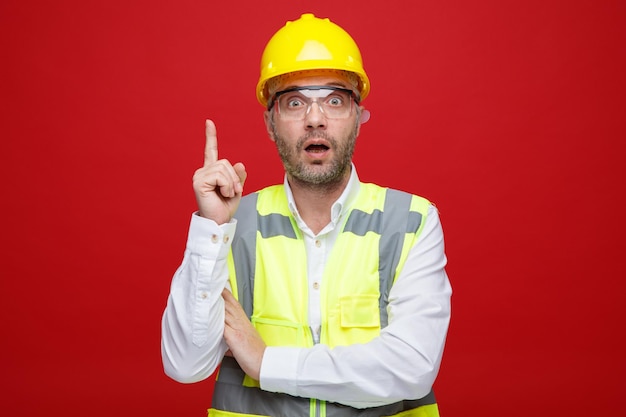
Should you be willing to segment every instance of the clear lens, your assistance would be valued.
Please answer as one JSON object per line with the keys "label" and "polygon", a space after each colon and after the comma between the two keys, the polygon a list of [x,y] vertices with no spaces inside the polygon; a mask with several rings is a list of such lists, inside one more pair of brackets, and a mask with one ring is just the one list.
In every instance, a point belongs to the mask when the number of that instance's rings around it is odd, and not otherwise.
{"label": "clear lens", "polygon": [[275,104],[282,119],[287,120],[303,120],[310,111],[313,103],[317,104],[320,110],[327,118],[334,119],[341,119],[349,117],[351,113],[353,97],[353,92],[347,89],[336,87],[299,87],[279,92],[275,96]]}

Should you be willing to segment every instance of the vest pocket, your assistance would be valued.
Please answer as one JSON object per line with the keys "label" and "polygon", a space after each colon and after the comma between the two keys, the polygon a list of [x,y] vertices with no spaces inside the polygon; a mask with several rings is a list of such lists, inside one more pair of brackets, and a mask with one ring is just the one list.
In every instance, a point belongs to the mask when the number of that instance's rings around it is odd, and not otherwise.
{"label": "vest pocket", "polygon": [[359,294],[340,297],[338,308],[331,312],[329,316],[328,325],[329,339],[332,346],[340,346],[358,343],[366,343],[378,335],[380,331],[380,315],[378,303],[378,295]]}
{"label": "vest pocket", "polygon": [[252,316],[251,321],[257,330],[266,344],[269,346],[305,347],[311,345],[311,337],[307,335],[309,329],[301,324],[283,320],[270,319]]}

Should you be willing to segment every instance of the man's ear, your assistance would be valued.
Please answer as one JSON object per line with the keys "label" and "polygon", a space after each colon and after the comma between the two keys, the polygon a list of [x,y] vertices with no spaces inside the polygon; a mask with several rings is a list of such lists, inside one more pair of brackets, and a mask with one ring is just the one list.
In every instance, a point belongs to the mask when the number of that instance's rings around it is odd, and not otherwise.
{"label": "man's ear", "polygon": [[367,123],[370,119],[371,115],[370,111],[361,106],[360,121],[360,125]]}
{"label": "man's ear", "polygon": [[266,127],[267,132],[270,139],[270,140],[274,141],[274,133],[272,117],[272,113],[269,109],[264,112],[264,119]]}

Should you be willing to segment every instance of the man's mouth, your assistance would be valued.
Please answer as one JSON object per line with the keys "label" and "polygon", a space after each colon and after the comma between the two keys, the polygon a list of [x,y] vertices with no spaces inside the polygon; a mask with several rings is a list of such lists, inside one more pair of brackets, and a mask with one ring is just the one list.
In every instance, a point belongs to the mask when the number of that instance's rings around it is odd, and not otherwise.
{"label": "man's mouth", "polygon": [[315,153],[321,153],[326,151],[329,150],[329,147],[325,145],[321,144],[312,144],[308,146],[305,149],[306,152]]}

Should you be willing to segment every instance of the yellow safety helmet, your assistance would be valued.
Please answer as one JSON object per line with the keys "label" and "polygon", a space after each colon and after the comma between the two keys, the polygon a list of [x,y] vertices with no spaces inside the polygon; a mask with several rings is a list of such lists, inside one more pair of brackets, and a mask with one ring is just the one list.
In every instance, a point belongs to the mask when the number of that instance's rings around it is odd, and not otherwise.
{"label": "yellow safety helmet", "polygon": [[349,71],[356,74],[359,80],[357,87],[362,101],[366,98],[370,89],[369,80],[364,70],[360,50],[350,35],[343,29],[326,18],[322,19],[316,17],[312,14],[304,14],[297,20],[288,22],[274,34],[267,44],[261,58],[260,76],[257,86],[257,99],[263,106],[267,106],[269,98],[267,83],[271,78],[285,74],[300,71],[326,69]]}

